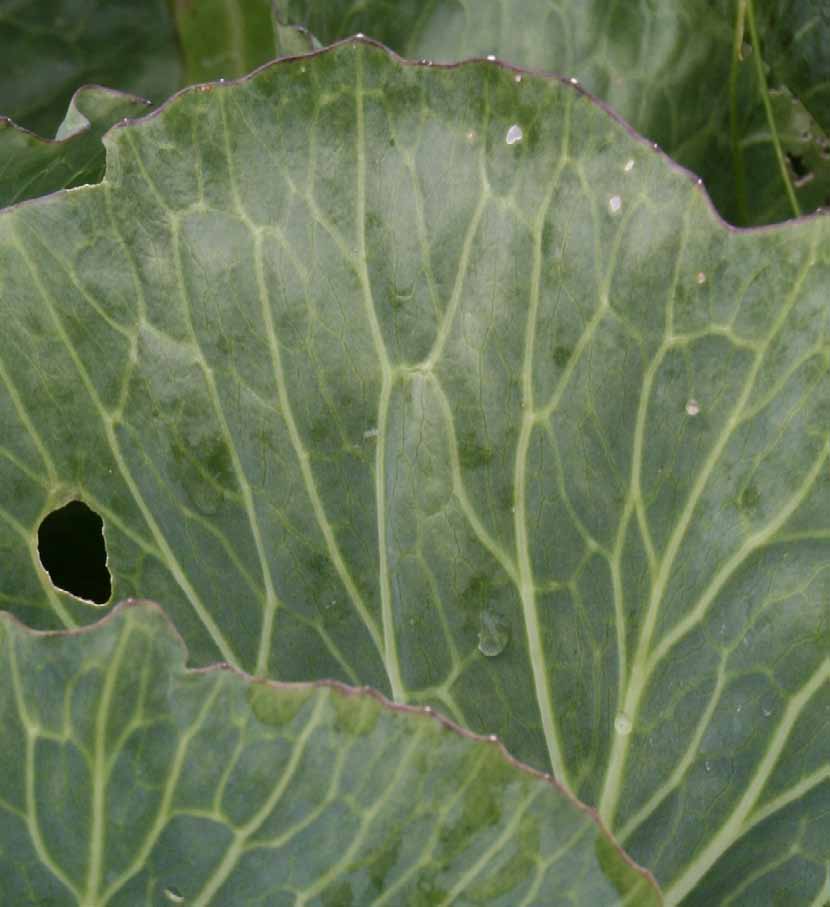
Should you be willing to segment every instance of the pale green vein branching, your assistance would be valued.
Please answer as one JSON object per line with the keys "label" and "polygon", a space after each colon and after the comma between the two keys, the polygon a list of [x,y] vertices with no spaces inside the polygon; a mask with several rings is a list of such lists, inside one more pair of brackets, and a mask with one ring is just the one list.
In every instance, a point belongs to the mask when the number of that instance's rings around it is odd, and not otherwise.
{"label": "pale green vein branching", "polygon": [[[514,466],[514,528],[519,584],[518,588],[524,619],[528,651],[535,692],[551,767],[556,778],[564,787],[568,786],[566,765],[555,717],[542,637],[528,535],[527,494],[527,459],[531,437],[536,423],[533,382],[533,361],[536,339],[536,330],[542,292],[541,284],[544,225],[562,172],[565,155],[563,151],[540,204],[533,234],[533,253],[521,379],[521,419]],[[567,149],[569,139],[570,115],[567,116],[562,148]]]}
{"label": "pale green vein branching", "polygon": [[375,799],[371,806],[366,807],[361,818],[359,830],[353,835],[348,847],[345,848],[340,859],[334,862],[321,874],[314,884],[304,890],[296,902],[296,907],[308,907],[323,891],[344,874],[347,868],[353,865],[357,855],[365,845],[374,821],[391,799],[390,792],[400,789],[402,780],[419,753],[425,729],[421,725],[397,757],[394,770],[385,784],[374,792]]}
{"label": "pale green vein branching", "polygon": [[644,805],[621,827],[615,830],[615,838],[623,846],[632,833],[646,821],[672,792],[683,782],[698,757],[700,745],[713,717],[726,685],[726,673],[723,659],[718,667],[717,679],[705,708],[698,718],[694,732],[685,751],[681,757],[675,760],[675,764],[669,777],[655,789]]}
{"label": "pale green vein branching", "polygon": [[433,374],[431,382],[447,430],[453,488],[460,507],[471,528],[483,546],[493,555],[510,578],[517,586],[519,580],[515,562],[491,534],[482,521],[468,495],[463,481],[458,453],[458,442],[452,409],[443,387],[438,379]]}
{"label": "pale green vein branching", "polygon": [[94,745],[89,767],[92,787],[91,823],[85,895],[80,907],[98,907],[105,853],[106,819],[106,760],[107,736],[115,686],[118,679],[124,653],[129,644],[131,634],[128,629],[117,638],[115,649],[106,663],[104,680],[96,710],[94,728]]}
{"label": "pale green vein branching", "polygon": [[500,833],[480,854],[475,862],[463,873],[444,899],[438,903],[438,907],[453,907],[481,874],[489,870],[491,873],[498,864],[511,839],[516,836],[525,815],[545,789],[544,785],[538,784],[532,786],[521,802],[512,806],[510,818]]}
{"label": "pale green vein branching", "polygon": [[265,799],[262,805],[247,823],[236,829],[232,841],[219,864],[203,885],[197,896],[193,899],[191,907],[212,907],[213,899],[231,875],[243,853],[248,840],[260,827],[276,807],[285,793],[289,788],[300,766],[310,739],[314,731],[323,721],[323,713],[327,705],[326,697],[319,696],[305,725],[293,745],[291,755],[282,771],[278,774],[276,783]]}
{"label": "pale green vein branching", "polygon": [[[665,549],[656,577],[653,582],[627,687],[622,710],[629,720],[634,722],[655,661],[650,659],[653,636],[674,565],[692,521],[698,502],[709,479],[732,437],[753,390],[764,359],[764,353],[783,326],[799,297],[802,285],[812,265],[815,251],[814,246],[810,255],[806,256],[801,268],[763,346],[759,351],[729,416],[725,418],[722,429],[697,475]],[[622,777],[631,735],[616,734],[614,738],[599,804],[600,814],[607,823],[612,823],[622,784]],[[655,372],[657,365],[653,361],[648,371]],[[725,576],[723,567],[717,576]],[[735,569],[738,565],[733,563],[730,569]]]}
{"label": "pale green vein branching", "polygon": [[147,524],[170,572],[185,595],[224,659],[231,663],[239,663],[233,649],[205,607],[174,554],[153,515],[128,467],[116,435],[111,417],[104,406],[92,381],[71,340],[67,335],[57,310],[56,304],[43,283],[36,265],[30,258],[26,247],[15,233],[16,246],[30,273],[55,327],[56,334],[64,346],[99,417],[108,444],[122,477]]}
{"label": "pale green vein branching", "polygon": [[76,900],[80,902],[80,894],[59,864],[52,857],[47,848],[41,831],[38,813],[38,805],[40,801],[37,795],[35,776],[36,759],[34,751],[39,730],[27,711],[15,644],[11,633],[6,633],[6,642],[11,682],[18,714],[25,733],[25,753],[24,757],[26,817],[28,829],[36,854],[43,865],[74,895]]}
{"label": "pale green vein branching", "polygon": [[238,483],[260,567],[264,591],[263,612],[263,628],[260,635],[260,643],[255,671],[260,676],[267,675],[274,616],[279,606],[279,601],[274,588],[267,555],[250,483],[242,465],[232,432],[227,421],[211,367],[205,359],[193,325],[191,304],[189,298],[181,258],[181,241],[178,219],[170,218],[172,245],[182,306],[190,329],[192,343],[195,349],[214,412],[222,432],[223,438],[229,453],[235,476]]}
{"label": "pale green vein branching", "polygon": [[377,419],[377,436],[375,458],[375,502],[377,518],[377,537],[379,568],[379,588],[383,629],[384,660],[394,700],[403,701],[405,697],[394,629],[395,621],[392,603],[391,579],[389,575],[386,515],[386,488],[387,476],[386,451],[388,432],[388,419],[393,379],[389,360],[377,315],[367,264],[366,221],[366,136],[363,79],[363,46],[356,45],[355,127],[356,155],[356,240],[358,248],[355,264],[374,347],[380,366],[382,380]]}
{"label": "pale green vein branching", "polygon": [[419,860],[413,859],[409,867],[403,872],[373,901],[369,907],[397,907],[400,890],[405,890],[412,877],[426,865],[430,864],[440,843],[447,819],[457,810],[459,802],[467,795],[470,787],[478,778],[482,763],[487,755],[486,749],[482,747],[474,762],[460,779],[460,783],[453,788],[452,793],[441,805],[440,809],[433,814],[432,828],[429,836],[424,843]]}
{"label": "pale green vein branching", "polygon": [[205,720],[215,706],[217,696],[221,688],[221,682],[216,682],[205,698],[197,715],[190,725],[185,729],[178,740],[175,752],[169,763],[163,791],[153,824],[136,850],[131,861],[118,877],[112,880],[101,897],[101,902],[105,904],[133,877],[144,868],[151,853],[165,827],[172,817],[172,805],[176,790],[184,765],[190,743],[202,727]]}
{"label": "pale green vein branching", "polygon": [[749,536],[733,555],[725,561],[695,603],[687,609],[683,617],[658,643],[647,662],[646,673],[650,673],[669,653],[674,646],[704,619],[714,601],[729,580],[753,553],[773,540],[777,531],[806,499],[815,486],[817,480],[826,467],[830,445],[825,443],[800,485],[788,501],[761,529]]}
{"label": "pale green vein branching", "polygon": [[806,706],[812,698],[830,678],[830,661],[825,660],[809,679],[789,701],[760,761],[745,787],[743,794],[727,819],[721,823],[706,845],[664,891],[667,907],[679,904],[714,864],[745,831],[745,824],[765,786],[786,744],[790,738],[796,722]]}

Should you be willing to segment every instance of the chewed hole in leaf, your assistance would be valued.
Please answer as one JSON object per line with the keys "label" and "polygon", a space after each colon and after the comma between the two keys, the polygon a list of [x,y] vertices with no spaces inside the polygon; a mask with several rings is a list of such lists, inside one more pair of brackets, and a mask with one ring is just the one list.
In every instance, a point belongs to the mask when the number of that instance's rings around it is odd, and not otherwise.
{"label": "chewed hole in leaf", "polygon": [[41,522],[38,532],[38,549],[41,563],[55,587],[80,599],[97,604],[105,604],[111,596],[111,579],[107,566],[107,555],[102,518],[80,500],[74,500],[49,514]]}

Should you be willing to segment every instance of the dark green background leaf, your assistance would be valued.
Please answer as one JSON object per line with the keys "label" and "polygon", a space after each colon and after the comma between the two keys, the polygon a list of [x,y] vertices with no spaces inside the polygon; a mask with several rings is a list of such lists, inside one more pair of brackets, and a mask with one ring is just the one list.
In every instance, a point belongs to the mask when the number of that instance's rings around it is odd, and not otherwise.
{"label": "dark green background leaf", "polygon": [[185,84],[242,76],[276,56],[274,25],[272,18],[272,0],[174,0],[176,21],[185,61]]}
{"label": "dark green background leaf", "polygon": [[759,27],[762,33],[765,53],[778,79],[788,85],[826,132],[830,127],[830,6],[823,0],[755,0],[759,13]]}
{"label": "dark green background leaf", "polygon": [[161,102],[181,85],[181,67],[173,23],[166,0],[46,0],[0,0],[0,46],[3,50],[0,65],[0,114],[43,136],[54,135],[76,90],[86,83],[96,83]]}

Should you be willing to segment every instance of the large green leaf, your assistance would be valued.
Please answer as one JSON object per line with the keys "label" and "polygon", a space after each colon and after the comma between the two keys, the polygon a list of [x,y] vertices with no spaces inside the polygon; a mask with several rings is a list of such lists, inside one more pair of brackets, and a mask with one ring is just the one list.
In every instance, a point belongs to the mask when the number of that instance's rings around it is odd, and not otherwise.
{"label": "large green leaf", "polygon": [[181,642],[158,608],[140,603],[118,608],[112,618],[81,634],[36,635],[8,619],[0,619],[0,866],[3,903],[20,907],[133,907],[181,903],[195,907],[427,905],[475,905],[545,907],[555,904],[657,906],[661,901],[652,881],[629,863],[590,814],[545,779],[508,760],[497,743],[469,737],[430,714],[394,708],[370,693],[332,686],[275,686],[252,682],[229,670],[186,672]]}
{"label": "large green leaf", "polygon": [[87,87],[76,92],[55,140],[44,139],[18,126],[6,119],[0,119],[0,207],[63,189],[100,181],[104,174],[105,158],[102,136],[109,127],[122,118],[139,116],[147,112],[148,101],[99,87]]}
{"label": "large green leaf", "polygon": [[517,757],[545,768],[602,813],[640,862],[654,869],[671,903],[771,905],[783,885],[795,904],[810,904],[825,884],[828,741],[820,735],[830,704],[827,609],[830,556],[828,225],[824,217],[754,233],[726,229],[695,182],[568,82],[518,73],[485,61],[452,68],[401,65],[364,41],[270,67],[243,83],[186,92],[156,115],[108,133],[108,177],[101,183],[0,214],[0,425],[1,601],[30,625],[49,627],[90,622],[95,609],[53,589],[35,551],[37,522],[53,507],[80,495],[104,517],[115,596],[144,595],[164,602],[198,665],[223,658],[254,674],[289,680],[328,677],[373,685],[411,703],[432,703],[469,728],[500,734]]}
{"label": "large green leaf", "polygon": [[275,0],[285,19],[306,26],[326,44],[362,31],[411,59],[426,58],[443,62],[493,54],[510,63],[557,72],[578,79],[588,90],[604,100],[644,135],[658,142],[673,158],[701,176],[724,219],[746,225],[781,221],[800,210],[813,210],[825,200],[816,201],[816,182],[807,191],[779,164],[770,130],[780,128],[786,135],[790,118],[785,110],[780,122],[770,118],[762,99],[759,78],[738,0],[683,0],[610,4],[604,0],[479,0],[474,4],[451,0],[392,2],[388,0]]}
{"label": "large green leaf", "polygon": [[160,102],[165,99],[179,86],[181,66],[168,0],[78,0],[0,0],[0,46],[3,50],[0,66],[0,114],[44,136],[53,136],[75,91],[85,83],[98,83]]}

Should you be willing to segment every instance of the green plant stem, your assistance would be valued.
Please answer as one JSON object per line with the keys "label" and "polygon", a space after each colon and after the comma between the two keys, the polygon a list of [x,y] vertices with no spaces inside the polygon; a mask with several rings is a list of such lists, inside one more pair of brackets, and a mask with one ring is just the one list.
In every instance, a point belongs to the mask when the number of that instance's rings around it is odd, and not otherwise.
{"label": "green plant stem", "polygon": [[802,213],[792,184],[783,151],[781,146],[769,96],[766,78],[763,67],[760,42],[758,36],[754,8],[754,0],[745,0],[745,12],[749,29],[760,93],[765,109],[773,144],[778,162],[781,175],[794,214],[797,218]]}
{"label": "green plant stem", "polygon": [[730,134],[737,209],[739,223],[745,226],[749,221],[746,182],[745,165],[739,129],[737,86],[744,32],[746,0],[738,0],[729,88],[730,92]]}

